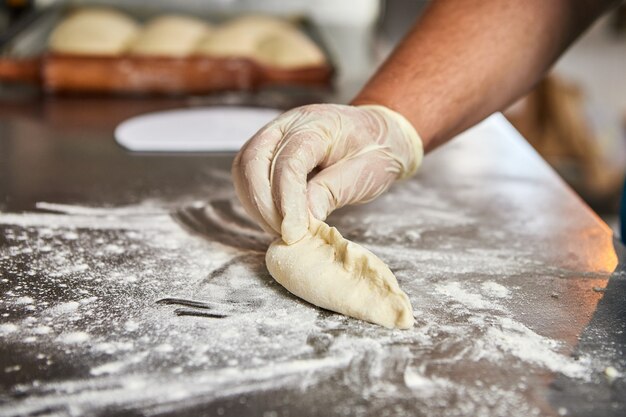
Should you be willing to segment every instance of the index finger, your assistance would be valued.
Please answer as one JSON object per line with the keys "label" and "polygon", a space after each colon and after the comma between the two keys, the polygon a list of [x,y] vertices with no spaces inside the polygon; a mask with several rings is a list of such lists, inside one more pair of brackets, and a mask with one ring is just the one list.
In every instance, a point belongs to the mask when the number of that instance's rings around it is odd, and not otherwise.
{"label": "index finger", "polygon": [[276,120],[264,127],[245,144],[236,156],[231,169],[236,193],[247,213],[267,232],[271,234],[280,234],[282,218],[275,206],[272,197],[270,182],[270,168],[275,150],[282,137],[282,132]]}

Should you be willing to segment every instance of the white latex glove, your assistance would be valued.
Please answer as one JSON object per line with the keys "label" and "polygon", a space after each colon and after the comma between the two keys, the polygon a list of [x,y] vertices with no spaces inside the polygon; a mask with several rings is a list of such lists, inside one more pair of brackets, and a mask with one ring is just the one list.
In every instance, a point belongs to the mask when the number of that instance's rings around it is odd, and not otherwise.
{"label": "white latex glove", "polygon": [[335,209],[346,205],[368,202],[382,194],[396,180],[413,174],[420,164],[423,156],[422,142],[412,125],[401,115],[385,107],[376,105],[353,106],[329,104],[318,104],[296,108],[285,113],[265,126],[246,143],[234,160],[232,171],[236,191],[246,211],[269,233],[281,235],[286,244],[296,243],[308,230],[309,212],[322,221]]}

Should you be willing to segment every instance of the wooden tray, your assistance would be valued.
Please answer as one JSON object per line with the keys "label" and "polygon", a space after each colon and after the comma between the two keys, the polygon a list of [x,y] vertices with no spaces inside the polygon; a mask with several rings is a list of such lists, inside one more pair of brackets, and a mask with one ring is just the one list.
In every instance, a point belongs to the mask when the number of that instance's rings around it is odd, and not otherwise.
{"label": "wooden tray", "polygon": [[261,87],[278,85],[291,86],[330,87],[333,73],[332,66],[326,65],[294,69],[284,69],[265,66],[248,59],[230,58],[216,58],[197,56],[181,58],[132,56],[128,55],[115,57],[71,55],[50,53],[38,58],[30,59],[0,58],[0,81],[34,83],[39,84],[44,91],[52,93],[74,92],[97,93],[185,94],[196,93],[205,93],[228,90],[254,90]]}

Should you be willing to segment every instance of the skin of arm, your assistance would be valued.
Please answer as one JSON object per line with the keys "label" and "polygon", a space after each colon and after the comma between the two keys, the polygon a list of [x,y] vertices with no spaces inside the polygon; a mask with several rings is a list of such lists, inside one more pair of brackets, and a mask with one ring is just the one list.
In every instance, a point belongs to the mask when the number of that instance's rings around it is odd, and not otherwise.
{"label": "skin of arm", "polygon": [[599,15],[616,2],[609,0],[433,0],[412,29],[392,54],[351,103],[355,105],[374,104],[383,105],[405,116],[420,134],[426,151],[433,149],[496,111],[502,110],[533,88],[559,56]]}

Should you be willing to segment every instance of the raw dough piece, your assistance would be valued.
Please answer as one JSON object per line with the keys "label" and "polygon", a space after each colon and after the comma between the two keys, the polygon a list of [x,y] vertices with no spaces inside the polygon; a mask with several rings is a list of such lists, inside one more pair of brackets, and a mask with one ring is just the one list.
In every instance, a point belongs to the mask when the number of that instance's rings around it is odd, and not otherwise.
{"label": "raw dough piece", "polygon": [[318,65],[325,62],[324,54],[313,42],[289,22],[268,16],[244,16],[230,21],[220,26],[198,45],[197,53],[215,57],[247,58],[267,65],[284,68],[291,68]]}
{"label": "raw dough piece", "polygon": [[253,58],[259,42],[267,36],[282,30],[290,30],[290,24],[279,19],[263,16],[251,15],[253,16],[246,16],[231,20],[221,25],[203,41],[199,45],[197,51],[199,54],[208,55],[216,57],[240,57]]}
{"label": "raw dough piece", "polygon": [[52,32],[49,39],[49,47],[51,51],[62,53],[90,55],[117,55],[124,52],[139,31],[139,27],[136,22],[129,17],[115,10],[104,8],[88,8],[77,11],[61,22]]}
{"label": "raw dough piece", "polygon": [[199,42],[209,33],[210,29],[209,25],[198,19],[183,16],[173,15],[165,15],[149,21],[130,47],[130,53],[141,55],[164,56],[185,56],[191,54],[195,49]]}
{"label": "raw dough piece", "polygon": [[266,65],[283,68],[293,68],[322,65],[325,61],[324,55],[317,45],[306,36],[298,31],[278,33],[266,38],[257,46],[254,56],[258,61]]}
{"label": "raw dough piece", "polygon": [[295,295],[320,307],[387,327],[406,329],[412,327],[414,321],[412,308],[408,297],[400,288],[394,275],[381,260],[368,250],[342,237],[337,230],[318,220],[311,218],[309,232],[303,239],[291,245],[287,245],[280,239],[271,244],[266,255],[267,267],[274,279]]}

